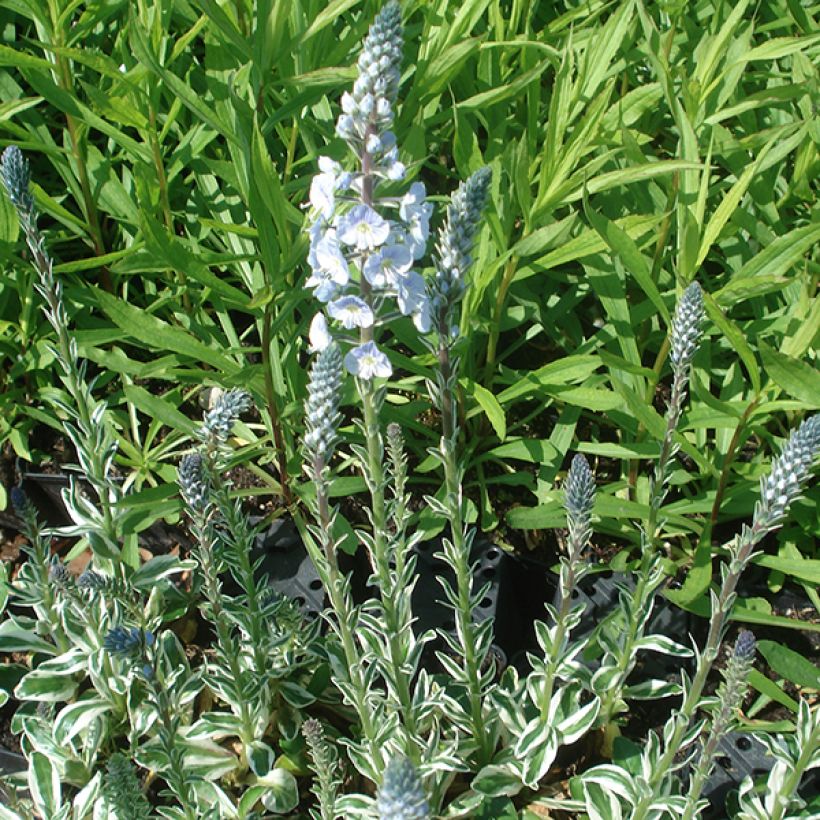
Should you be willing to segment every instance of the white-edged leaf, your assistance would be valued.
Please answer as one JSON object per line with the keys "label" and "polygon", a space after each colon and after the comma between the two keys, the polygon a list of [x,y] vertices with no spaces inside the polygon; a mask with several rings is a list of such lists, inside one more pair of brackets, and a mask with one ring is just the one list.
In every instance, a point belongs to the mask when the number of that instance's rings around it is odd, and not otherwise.
{"label": "white-edged leaf", "polygon": [[47,755],[38,751],[33,751],[29,758],[28,780],[29,790],[35,806],[43,818],[56,818],[61,802],[61,784],[58,770]]}

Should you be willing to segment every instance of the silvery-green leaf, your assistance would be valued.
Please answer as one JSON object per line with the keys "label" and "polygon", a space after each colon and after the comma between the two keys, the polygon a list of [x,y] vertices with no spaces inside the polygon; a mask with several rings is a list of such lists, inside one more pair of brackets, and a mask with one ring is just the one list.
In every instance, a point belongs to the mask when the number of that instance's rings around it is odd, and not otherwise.
{"label": "silvery-green leaf", "polygon": [[[39,636],[35,633],[36,621],[29,618],[17,618],[12,616],[0,623],[0,652],[8,653],[19,652],[33,652],[51,655],[55,655],[57,651],[56,647]],[[26,628],[29,623],[31,628]]]}
{"label": "silvery-green leaf", "polygon": [[268,745],[261,741],[255,741],[246,747],[246,754],[251,771],[259,777],[265,777],[273,768],[276,757],[275,752]]}
{"label": "silvery-green leaf", "polygon": [[299,803],[299,791],[296,779],[290,772],[282,768],[275,768],[266,775],[258,779],[257,784],[266,786],[266,790],[262,797],[262,802],[266,809],[276,814],[286,814],[294,810]]}
{"label": "silvery-green leaf", "polygon": [[157,808],[158,815],[169,820],[187,820],[187,817],[182,808],[170,806],[168,807],[161,807]]}
{"label": "silvery-green leaf", "polygon": [[609,790],[614,791],[632,804],[636,802],[635,786],[631,773],[617,766],[610,764],[603,764],[590,769],[581,776],[582,785],[590,782],[597,783]]}
{"label": "silvery-green leaf", "polygon": [[568,715],[556,725],[556,731],[560,737],[560,744],[565,745],[570,745],[579,739],[588,732],[596,720],[600,707],[600,702],[596,696],[588,703]]}
{"label": "silvery-green leaf", "polygon": [[249,815],[255,804],[259,801],[267,788],[263,786],[255,785],[245,789],[237,805],[237,813],[241,816]]}
{"label": "silvery-green leaf", "polygon": [[93,811],[96,801],[100,798],[101,772],[97,772],[94,776],[75,796],[73,800],[73,816],[78,819],[85,818],[89,813]]}
{"label": "silvery-green leaf", "polygon": [[236,715],[226,712],[210,712],[201,716],[190,728],[187,733],[189,739],[192,740],[198,737],[205,737],[214,740],[221,740],[226,737],[239,736],[241,729],[241,721]]}
{"label": "silvery-green leaf", "polygon": [[212,742],[199,737],[196,741],[186,740],[179,743],[184,746],[184,765],[191,774],[207,780],[217,779],[234,770],[238,765],[238,759],[233,753]]}
{"label": "silvery-green leaf", "polygon": [[160,580],[174,574],[195,569],[197,565],[194,560],[182,560],[172,555],[160,555],[152,558],[137,569],[130,578],[130,583],[134,588],[148,591]]}
{"label": "silvery-green leaf", "polygon": [[627,686],[624,690],[624,697],[628,699],[639,700],[651,700],[669,697],[681,694],[682,688],[679,683],[664,681],[657,679],[646,680],[634,685]]}
{"label": "silvery-green leaf", "polygon": [[66,744],[77,735],[85,730],[98,716],[110,711],[112,704],[101,698],[89,698],[68,705],[61,710],[54,721],[53,732],[55,740],[61,744]]}
{"label": "silvery-green leaf", "polygon": [[470,785],[474,791],[489,797],[500,796],[513,796],[521,791],[522,785],[518,774],[512,767],[505,765],[491,764],[482,768],[473,779]]}
{"label": "silvery-green leaf", "polygon": [[368,796],[360,794],[342,795],[336,799],[335,806],[335,810],[336,816],[347,818],[354,820],[358,818],[370,820],[374,817],[373,806],[374,800]]}
{"label": "silvery-green leaf", "polygon": [[522,776],[523,781],[529,788],[537,789],[539,783],[547,774],[554,762],[558,748],[558,733],[551,730],[545,742],[521,760]]}
{"label": "silvery-green leaf", "polygon": [[622,820],[623,816],[620,804],[615,794],[608,790],[605,785],[593,782],[584,782],[583,787],[586,810],[590,820]]}
{"label": "silvery-green leaf", "polygon": [[14,693],[17,700],[29,700],[47,702],[54,702],[67,701],[74,697],[78,686],[77,682],[69,675],[43,670],[38,668],[25,675],[15,689]]}
{"label": "silvery-green leaf", "polygon": [[475,816],[478,809],[484,800],[484,796],[472,790],[468,790],[460,795],[448,805],[442,817],[447,818],[470,818]]}
{"label": "silvery-green leaf", "polygon": [[29,757],[28,782],[29,790],[35,806],[43,818],[56,818],[61,806],[61,785],[59,772],[48,756],[38,751],[33,751]]}
{"label": "silvery-green leaf", "polygon": [[692,656],[692,650],[685,646],[665,636],[656,634],[643,637],[634,643],[634,651],[645,650],[649,650],[681,658]]}

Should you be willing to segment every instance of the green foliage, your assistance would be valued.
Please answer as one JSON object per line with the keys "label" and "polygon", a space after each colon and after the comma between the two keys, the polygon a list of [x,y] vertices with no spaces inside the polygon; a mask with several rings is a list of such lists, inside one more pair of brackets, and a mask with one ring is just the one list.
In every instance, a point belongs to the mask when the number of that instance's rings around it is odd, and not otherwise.
{"label": "green foliage", "polygon": [[[774,676],[750,670],[754,715],[774,701],[787,708],[797,729],[795,742],[762,733],[778,762],[761,794],[741,788],[739,817],[767,817],[800,810],[799,777],[817,757],[817,719],[799,693],[818,689],[811,662],[786,645],[781,628],[819,629],[775,611],[762,594],[734,599],[740,570],[754,565],[769,593],[795,583],[820,611],[817,492],[793,502],[789,519],[756,550],[746,527],[778,442],[819,406],[816,179],[818,167],[816,10],[791,0],[766,3],[528,2],[493,0],[402,5],[406,39],[394,128],[410,180],[422,180],[435,203],[482,167],[492,171],[488,207],[475,239],[469,286],[460,307],[457,366],[427,398],[438,356],[405,317],[390,323],[394,379],[385,391],[342,389],[331,405],[343,444],[303,482],[301,454],[308,326],[313,313],[302,208],[319,154],[342,160],[345,146],[334,130],[341,92],[356,78],[352,63],[377,7],[363,0],[149,0],[76,3],[65,0],[6,0],[0,4],[0,137],[21,148],[32,163],[31,195],[44,245],[17,219],[21,201],[0,196],[0,448],[21,465],[48,461],[52,435],[66,435],[94,489],[91,500],[76,481],[67,496],[80,551],[90,542],[101,577],[71,578],[32,512],[20,516],[29,545],[26,564],[2,588],[1,651],[18,654],[3,674],[0,698],[23,703],[13,723],[30,763],[17,809],[52,817],[82,817],[133,792],[121,809],[141,817],[140,780],[116,760],[159,773],[163,817],[296,812],[302,776],[314,770],[321,818],[372,813],[388,760],[407,757],[418,800],[460,816],[515,816],[523,789],[543,786],[559,749],[601,727],[613,760],[576,785],[565,809],[608,818],[634,784],[620,755],[618,718],[636,697],[684,692],[692,709],[668,729],[682,743],[695,742],[702,681],[627,681],[639,650],[686,656],[686,647],[643,632],[656,592],[717,624],[699,668],[706,676],[729,618],[767,629],[758,647]],[[599,478],[592,521],[600,546],[614,546],[613,567],[638,570],[639,589],[623,588],[617,608],[583,648],[571,635],[580,615],[570,601],[587,535],[561,561],[562,601],[537,628],[540,649],[529,676],[494,678],[485,660],[491,628],[474,626],[468,561],[475,525],[520,548],[522,531],[565,526],[564,496],[554,488],[571,451],[585,452]],[[227,474],[239,462],[250,466],[259,494],[290,506],[310,544],[336,618],[326,639],[302,622],[288,601],[266,599],[249,553],[256,533]],[[425,637],[412,634],[413,544],[449,525],[445,558],[455,569],[456,587],[446,587],[460,636],[440,658],[447,675],[417,677]],[[665,391],[677,382],[669,336],[677,303],[695,281],[702,289],[706,316],[685,405],[674,392],[672,425]],[[195,418],[230,387],[247,390],[260,414],[240,425],[239,448],[207,450]],[[162,556],[140,565],[136,534],[162,518],[177,522],[186,504],[198,542],[191,561]],[[661,772],[627,799],[639,816],[686,805],[663,769],[670,745],[652,737],[634,759]],[[359,541],[375,556],[379,602],[353,607],[349,578],[324,557]],[[373,535],[321,503],[317,529],[303,527],[303,508],[368,489],[378,513]],[[215,643],[207,661],[193,664],[167,621],[187,611],[211,626]],[[176,497],[176,463],[194,446],[206,463],[202,507]],[[102,641],[116,626],[159,637],[139,658],[114,656]],[[334,715],[324,735],[306,749],[299,727],[313,708]],[[54,260],[50,283],[29,263],[39,248]],[[577,670],[580,650],[600,664],[596,679]],[[341,797],[352,769],[374,782]],[[364,426],[349,424],[360,394],[368,408]],[[454,420],[441,446],[437,410]],[[419,512],[408,501],[419,484],[428,501]],[[365,478],[338,474],[359,460]],[[229,575],[241,593],[223,592]]]}

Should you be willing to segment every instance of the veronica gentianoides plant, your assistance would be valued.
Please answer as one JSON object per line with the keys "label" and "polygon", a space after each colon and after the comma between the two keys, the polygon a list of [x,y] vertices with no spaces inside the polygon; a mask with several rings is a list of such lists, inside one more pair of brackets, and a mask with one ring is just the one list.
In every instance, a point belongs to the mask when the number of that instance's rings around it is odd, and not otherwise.
{"label": "veronica gentianoides plant", "polygon": [[650,483],[648,513],[640,532],[641,556],[634,590],[622,585],[619,589],[619,607],[597,632],[603,652],[600,666],[592,679],[592,689],[602,699],[598,721],[605,731],[605,752],[611,753],[613,739],[619,732],[613,718],[627,709],[625,699],[666,697],[681,693],[679,684],[656,680],[645,680],[633,685],[627,685],[627,680],[637,662],[638,653],[649,650],[684,658],[692,655],[688,648],[663,635],[644,635],[653,610],[657,591],[665,576],[657,546],[661,507],[667,494],[667,485],[677,449],[676,432],[681,417],[693,360],[699,344],[704,313],[703,296],[700,286],[695,282],[688,286],[680,299],[674,315],[670,334],[673,381],[666,417],[666,429]]}
{"label": "veronica gentianoides plant", "polygon": [[[3,152],[0,172],[5,188],[17,212],[38,276],[36,288],[45,301],[43,311],[57,338],[47,346],[55,361],[65,392],[54,389],[45,392],[45,396],[61,420],[63,429],[73,444],[78,458],[78,470],[95,491],[99,507],[93,503],[74,476],[63,495],[66,508],[75,522],[73,527],[63,528],[63,533],[87,539],[99,567],[108,571],[123,558],[136,567],[138,560],[136,535],[125,536],[120,523],[122,491],[111,470],[117,449],[116,439],[107,416],[105,403],[96,399],[92,394],[93,381],[87,380],[85,363],[80,361],[77,342],[71,335],[61,282],[53,274],[53,262],[37,225],[37,213],[30,187],[30,173],[28,163],[16,146],[11,146]],[[123,557],[123,538],[128,546]]]}

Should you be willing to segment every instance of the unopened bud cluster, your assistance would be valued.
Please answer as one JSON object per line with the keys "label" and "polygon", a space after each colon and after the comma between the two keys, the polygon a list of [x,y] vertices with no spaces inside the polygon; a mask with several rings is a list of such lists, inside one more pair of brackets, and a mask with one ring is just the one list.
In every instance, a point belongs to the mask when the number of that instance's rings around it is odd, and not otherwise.
{"label": "unopened bud cluster", "polygon": [[687,370],[693,360],[699,344],[701,333],[701,327],[704,317],[704,306],[702,289],[696,281],[687,287],[678,303],[672,323],[670,359],[675,370]]}
{"label": "unopened bud cluster", "polygon": [[0,172],[4,185],[13,204],[21,215],[28,217],[34,214],[34,201],[30,191],[30,172],[28,163],[18,147],[12,145],[4,150],[0,164]]}
{"label": "unopened bud cluster", "polygon": [[595,485],[593,473],[585,457],[577,453],[573,458],[564,486],[564,505],[567,512],[567,522],[573,541],[584,545],[588,542],[591,535],[591,516],[595,498]]}
{"label": "unopened bud cluster", "polygon": [[345,138],[355,135],[364,139],[370,125],[389,125],[393,117],[392,106],[396,99],[398,91],[403,44],[400,6],[398,2],[389,2],[383,8],[372,24],[364,43],[362,52],[357,62],[359,73],[351,94],[346,95],[343,100],[343,115],[339,118],[338,132]]}
{"label": "unopened bud cluster", "polygon": [[433,311],[439,317],[442,311],[446,312],[461,299],[466,285],[464,277],[472,261],[472,249],[475,237],[487,200],[491,178],[491,170],[484,166],[459,185],[448,206],[446,222],[440,231],[437,247],[436,273],[433,285]]}
{"label": "unopened bud cluster", "polygon": [[304,447],[311,460],[319,459],[326,464],[333,451],[339,418],[338,410],[342,385],[342,361],[338,346],[333,342],[318,355],[313,365],[308,386],[308,397],[306,405],[306,432],[304,438]]}
{"label": "unopened bud cluster", "polygon": [[382,785],[378,793],[376,805],[380,820],[426,820],[431,817],[430,807],[418,773],[412,763],[405,758],[399,757],[390,761],[384,773]]}
{"label": "unopened bud cluster", "polygon": [[801,486],[808,476],[815,458],[820,454],[820,415],[814,415],[804,421],[790,436],[779,457],[774,460],[769,474],[761,480],[761,498],[755,511],[754,526],[760,529],[767,529],[773,526],[785,516],[789,506],[800,494]]}
{"label": "unopened bud cluster", "polygon": [[198,453],[193,453],[185,456],[181,459],[178,469],[178,483],[184,500],[191,514],[195,517],[202,515],[206,512],[209,504],[209,485],[205,471],[202,456]]}
{"label": "unopened bud cluster", "polygon": [[217,398],[213,406],[206,414],[198,434],[201,439],[212,446],[220,446],[226,443],[235,422],[242,413],[249,409],[252,403],[249,394],[243,390],[234,389],[223,393]]}

